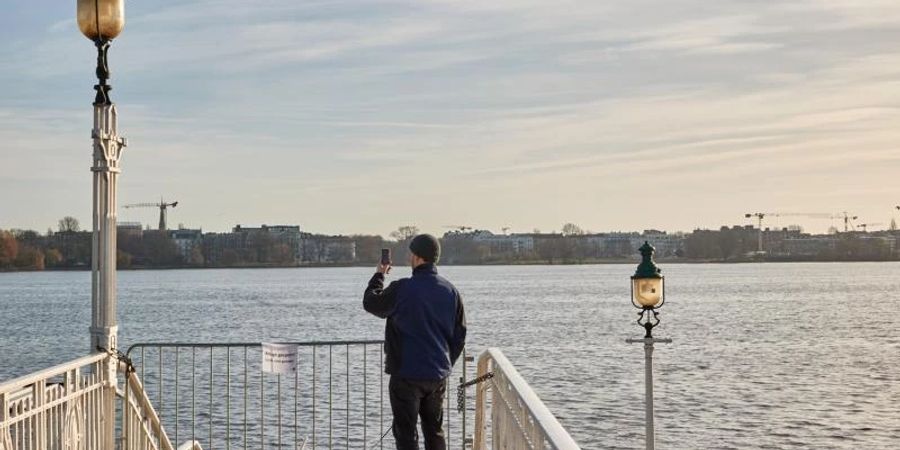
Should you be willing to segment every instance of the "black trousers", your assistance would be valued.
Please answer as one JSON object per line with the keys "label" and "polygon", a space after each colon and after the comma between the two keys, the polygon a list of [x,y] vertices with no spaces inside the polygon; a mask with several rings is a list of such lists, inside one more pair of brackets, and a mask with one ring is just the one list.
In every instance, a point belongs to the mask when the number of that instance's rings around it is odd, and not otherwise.
{"label": "black trousers", "polygon": [[398,450],[418,450],[418,440],[417,421],[421,416],[425,450],[446,450],[445,434],[443,428],[443,401],[446,389],[446,380],[429,381],[404,379],[396,376],[391,376],[389,383],[390,400],[393,413],[393,433]]}

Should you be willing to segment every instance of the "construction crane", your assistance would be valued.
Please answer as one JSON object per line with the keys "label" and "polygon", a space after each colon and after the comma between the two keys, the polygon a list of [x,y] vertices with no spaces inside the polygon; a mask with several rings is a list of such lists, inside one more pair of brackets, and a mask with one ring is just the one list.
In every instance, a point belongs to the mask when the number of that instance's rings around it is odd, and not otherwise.
{"label": "construction crane", "polygon": [[762,230],[762,225],[763,219],[767,216],[772,215],[776,215],[777,217],[777,214],[773,213],[746,213],[744,218],[749,218],[756,217],[758,220],[758,228]]}
{"label": "construction crane", "polygon": [[787,213],[783,212],[779,213],[762,213],[759,212],[755,213],[746,213],[744,218],[757,218],[758,222],[758,253],[763,253],[763,219],[766,217],[799,217],[822,218],[834,219],[833,215],[828,213]]}
{"label": "construction crane", "polygon": [[868,227],[879,226],[884,225],[881,223],[865,223],[861,224],[856,225],[861,228],[864,233],[868,231]]}
{"label": "construction crane", "polygon": [[127,205],[124,205],[124,208],[141,208],[148,207],[159,208],[159,230],[164,232],[167,228],[166,226],[167,208],[170,207],[174,208],[178,205],[178,201],[167,203],[162,199],[157,203],[139,203]]}
{"label": "construction crane", "polygon": [[455,229],[461,232],[464,232],[473,230],[473,228],[468,226],[456,225],[445,225],[442,227],[450,229]]}
{"label": "construction crane", "polygon": [[757,253],[762,254],[762,220],[769,216],[779,217],[782,214],[776,213],[748,213],[743,216],[747,218],[755,217],[759,226],[758,235],[758,243],[756,251]]}
{"label": "construction crane", "polygon": [[852,222],[853,220],[857,220],[858,216],[848,214],[845,210],[841,215],[837,215],[832,218],[843,218],[844,224],[844,232],[848,232],[851,226],[855,229],[855,227]]}

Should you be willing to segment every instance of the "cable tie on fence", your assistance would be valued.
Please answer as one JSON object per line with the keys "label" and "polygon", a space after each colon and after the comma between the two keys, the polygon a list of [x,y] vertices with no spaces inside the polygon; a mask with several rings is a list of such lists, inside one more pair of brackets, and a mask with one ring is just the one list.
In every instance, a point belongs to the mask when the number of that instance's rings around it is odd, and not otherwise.
{"label": "cable tie on fence", "polygon": [[462,413],[465,408],[465,388],[470,386],[484,382],[493,378],[494,376],[494,372],[488,372],[483,375],[469,381],[459,384],[457,388],[457,410]]}
{"label": "cable tie on fence", "polygon": [[117,349],[115,350],[106,349],[98,345],[97,349],[98,351],[106,353],[110,356],[117,358],[121,362],[125,363],[126,367],[126,374],[136,373],[136,369],[131,358],[130,358],[124,353],[120,350]]}
{"label": "cable tie on fence", "polygon": [[126,364],[126,374],[136,373],[136,369],[131,358],[121,351],[120,350],[116,350],[117,355],[118,359]]}

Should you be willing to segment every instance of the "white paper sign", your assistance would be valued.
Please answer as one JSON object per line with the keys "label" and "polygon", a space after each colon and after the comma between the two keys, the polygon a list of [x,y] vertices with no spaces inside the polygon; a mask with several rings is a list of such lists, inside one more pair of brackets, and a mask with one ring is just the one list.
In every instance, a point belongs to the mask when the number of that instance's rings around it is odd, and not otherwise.
{"label": "white paper sign", "polygon": [[296,371],[298,355],[298,346],[293,344],[262,343],[262,370],[267,373],[284,374],[292,374]]}

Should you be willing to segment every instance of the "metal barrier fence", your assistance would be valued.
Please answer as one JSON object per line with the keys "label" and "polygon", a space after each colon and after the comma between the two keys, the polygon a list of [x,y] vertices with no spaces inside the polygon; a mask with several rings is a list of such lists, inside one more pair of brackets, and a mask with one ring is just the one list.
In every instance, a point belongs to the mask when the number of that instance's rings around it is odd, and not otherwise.
{"label": "metal barrier fence", "polygon": [[105,450],[113,447],[114,404],[115,398],[114,382],[105,368],[107,363],[114,363],[106,353],[98,353],[3,383],[0,387],[0,450],[41,450],[70,449]]}
{"label": "metal barrier fence", "polygon": [[[489,348],[478,357],[477,374],[479,378],[492,372],[492,379],[478,388],[476,396],[474,450],[497,449],[545,449],[576,450],[580,448],[500,350],[495,348]],[[492,395],[488,398],[487,389],[492,390]]]}
{"label": "metal barrier fence", "polygon": [[[127,352],[143,385],[143,391],[156,407],[162,424],[172,442],[197,441],[205,448],[242,449],[276,448],[281,449],[381,449],[394,447],[387,381],[384,371],[383,340],[295,342],[299,349],[298,367],[292,377],[262,372],[261,343],[143,343],[132,345]],[[457,412],[456,386],[466,367],[465,354],[448,381],[444,429],[449,448],[466,449],[466,407]]]}

